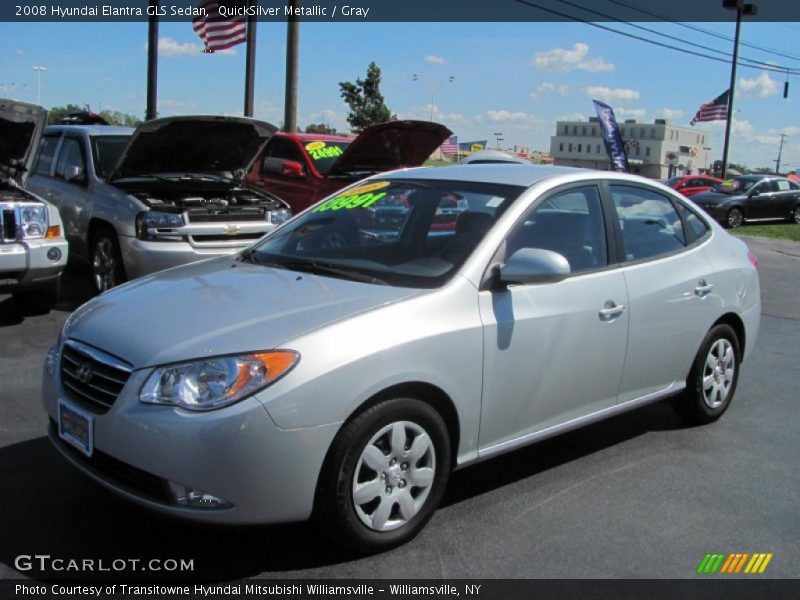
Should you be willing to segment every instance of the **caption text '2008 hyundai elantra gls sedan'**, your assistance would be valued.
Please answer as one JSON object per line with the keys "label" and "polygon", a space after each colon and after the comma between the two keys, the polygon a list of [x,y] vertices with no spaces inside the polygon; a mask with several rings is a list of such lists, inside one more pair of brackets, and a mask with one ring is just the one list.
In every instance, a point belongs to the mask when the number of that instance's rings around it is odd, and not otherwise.
{"label": "caption text '2008 hyundai elantra gls sedan'", "polygon": [[96,297],[71,315],[46,360],[42,394],[55,446],[79,469],[118,494],[164,513],[207,522],[245,524],[299,521],[313,516],[342,543],[361,551],[379,551],[407,541],[423,527],[438,505],[452,470],[641,405],[670,397],[679,413],[696,422],[713,422],[728,408],[735,391],[741,361],[751,353],[759,326],[760,298],[755,256],[687,200],[669,189],[636,176],[574,169],[512,165],[467,165],[397,171],[354,184],[295,217],[238,255],[210,260],[144,277]]}

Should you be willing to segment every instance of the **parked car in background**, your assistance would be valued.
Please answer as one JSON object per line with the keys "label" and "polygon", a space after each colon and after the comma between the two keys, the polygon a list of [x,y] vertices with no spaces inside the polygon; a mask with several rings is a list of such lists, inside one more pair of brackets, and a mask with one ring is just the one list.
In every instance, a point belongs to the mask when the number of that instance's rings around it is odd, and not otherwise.
{"label": "parked car in background", "polygon": [[254,163],[246,178],[247,185],[274,193],[287,201],[295,215],[325,197],[358,180],[373,174],[403,167],[418,167],[453,133],[442,125],[425,121],[397,120],[369,127],[355,138],[314,134],[277,132]]}
{"label": "parked car in background", "polygon": [[[741,240],[732,237],[677,192],[633,175],[556,167],[463,165],[396,171],[372,177],[334,194],[238,254],[150,275],[87,303],[68,321],[46,359],[42,390],[53,443],[71,463],[107,488],[146,507],[177,517],[224,524],[287,522],[314,518],[336,541],[359,551],[381,551],[409,540],[426,524],[442,498],[451,470],[668,397],[678,412],[698,424],[717,420],[731,404],[742,361],[753,351],[760,320],[760,292],[754,257]],[[374,235],[367,212],[390,195],[402,206],[392,235]],[[440,207],[462,207],[450,231],[436,229]],[[114,384],[99,390],[91,386],[92,372]],[[353,238],[339,235],[355,227]]]}
{"label": "parked car in background", "polygon": [[11,293],[19,306],[33,312],[48,312],[58,300],[61,273],[67,262],[68,250],[58,209],[24,188],[46,119],[46,111],[38,106],[0,98],[0,293]]}
{"label": "parked car in background", "polygon": [[664,184],[678,191],[686,197],[690,197],[702,192],[708,191],[722,182],[720,178],[702,175],[692,175],[688,176],[674,177],[664,181]]}
{"label": "parked car in background", "polygon": [[750,222],[775,221],[787,221],[800,224],[800,184],[783,177],[759,174],[739,176],[722,182],[710,191],[693,195],[692,200],[710,215],[726,227],[735,228]]}
{"label": "parked car in background", "polygon": [[102,292],[124,281],[173,266],[236,252],[289,218],[291,214],[287,204],[272,193],[249,190],[241,181],[248,167],[276,130],[273,125],[252,119],[212,116],[180,116],[148,121],[136,129],[96,125],[47,126],[29,186],[59,208],[73,254],[89,259],[96,291]]}
{"label": "parked car in background", "polygon": [[510,155],[508,153],[497,150],[486,149],[476,151],[461,159],[460,164],[496,164],[500,163],[517,164],[531,164],[530,160]]}

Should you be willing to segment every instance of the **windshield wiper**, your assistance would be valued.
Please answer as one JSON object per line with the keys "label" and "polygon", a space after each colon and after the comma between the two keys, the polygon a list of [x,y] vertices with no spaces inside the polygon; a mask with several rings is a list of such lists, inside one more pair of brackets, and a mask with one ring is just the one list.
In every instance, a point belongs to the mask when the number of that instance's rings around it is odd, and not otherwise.
{"label": "windshield wiper", "polygon": [[284,269],[302,272],[332,275],[338,277],[355,281],[383,285],[388,285],[387,282],[379,278],[364,273],[355,268],[346,266],[334,265],[313,260],[303,260],[271,261],[267,262],[259,260],[256,255],[256,251],[253,249],[242,254],[242,258],[254,264],[259,264],[267,267]]}

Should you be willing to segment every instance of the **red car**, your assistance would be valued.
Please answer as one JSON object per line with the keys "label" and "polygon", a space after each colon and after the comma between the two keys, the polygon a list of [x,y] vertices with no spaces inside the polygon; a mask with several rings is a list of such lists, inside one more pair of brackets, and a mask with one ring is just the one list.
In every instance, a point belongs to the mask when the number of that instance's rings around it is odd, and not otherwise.
{"label": "red car", "polygon": [[273,136],[247,173],[245,180],[250,187],[267,190],[288,202],[295,214],[351,183],[378,172],[420,165],[453,133],[446,127],[437,123],[407,120],[392,121],[367,128],[355,138],[314,134],[278,132]]}
{"label": "red car", "polygon": [[673,177],[663,182],[664,184],[678,191],[686,197],[690,197],[699,193],[708,191],[722,182],[722,180],[714,177],[702,175],[690,175],[686,176]]}

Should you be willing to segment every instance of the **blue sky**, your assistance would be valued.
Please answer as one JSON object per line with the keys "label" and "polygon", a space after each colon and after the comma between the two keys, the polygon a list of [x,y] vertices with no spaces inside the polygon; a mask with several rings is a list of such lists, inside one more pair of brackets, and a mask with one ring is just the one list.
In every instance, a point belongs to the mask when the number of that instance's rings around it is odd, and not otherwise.
{"label": "blue sky", "polygon": [[[502,132],[506,148],[518,144],[547,152],[557,119],[591,116],[592,96],[612,104],[619,119],[632,118],[649,122],[662,116],[686,126],[701,103],[710,101],[728,87],[730,72],[726,65],[660,48],[579,23],[302,23],[299,125],[323,121],[346,131],[346,108],[339,95],[338,82],[364,76],[368,62],[375,60],[383,71],[382,91],[391,110],[404,118],[429,119],[434,86],[434,119],[447,124],[462,140],[493,139],[493,132]],[[0,95],[35,102],[37,95],[37,64],[48,68],[42,75],[41,100],[44,107],[74,103],[143,115],[145,105],[146,23],[4,23],[0,46]],[[245,46],[237,46],[232,52],[205,55],[189,23],[160,23],[159,114],[242,114]],[[800,169],[800,78],[792,76],[789,100],[782,98],[785,75],[747,68],[739,68],[731,160],[753,166],[774,166],[781,131],[788,136],[783,152],[783,166]],[[259,23],[258,37],[255,116],[278,124],[282,118],[285,64],[285,23]],[[741,40],[800,57],[800,23],[743,23]],[[696,43],[730,51],[731,43],[667,23],[649,23],[644,26]],[[800,61],[742,47],[742,56],[800,69]],[[721,156],[723,122],[697,126],[711,133],[714,158]],[[732,37],[733,23],[705,23],[698,26]],[[440,83],[451,75],[455,82]]]}

